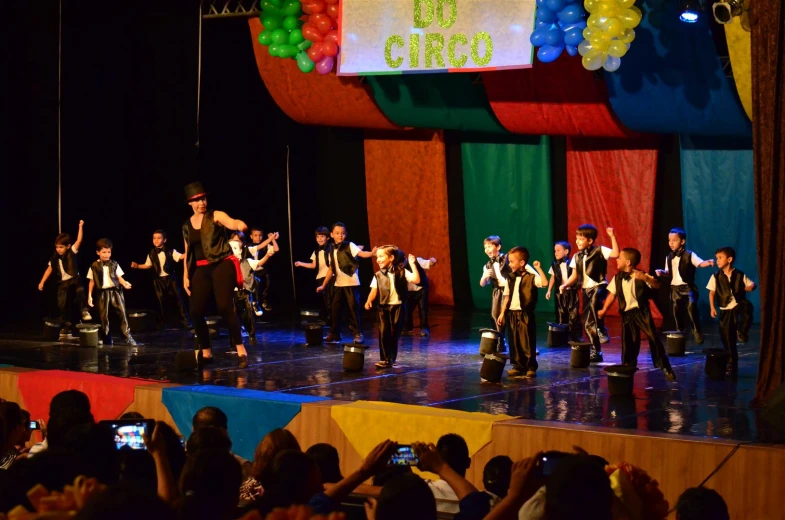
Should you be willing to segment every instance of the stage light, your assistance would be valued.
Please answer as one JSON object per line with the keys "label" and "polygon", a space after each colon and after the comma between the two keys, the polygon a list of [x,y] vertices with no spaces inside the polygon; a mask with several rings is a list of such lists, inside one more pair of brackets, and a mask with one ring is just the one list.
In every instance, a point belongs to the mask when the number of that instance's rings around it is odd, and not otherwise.
{"label": "stage light", "polygon": [[685,23],[696,23],[699,18],[699,12],[702,6],[698,0],[683,0],[681,3],[681,12],[679,16],[680,20]]}
{"label": "stage light", "polygon": [[720,24],[728,24],[732,23],[734,17],[743,15],[743,0],[726,0],[724,1],[715,2],[712,6],[712,10],[715,21]]}

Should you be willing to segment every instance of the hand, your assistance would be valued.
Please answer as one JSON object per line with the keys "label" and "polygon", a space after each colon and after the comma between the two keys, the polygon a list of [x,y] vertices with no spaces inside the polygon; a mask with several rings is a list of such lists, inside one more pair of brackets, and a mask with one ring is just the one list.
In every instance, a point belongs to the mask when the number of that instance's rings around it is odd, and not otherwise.
{"label": "hand", "polygon": [[714,259],[710,259],[705,262],[708,262],[709,266],[712,266],[712,268],[715,264],[715,260]]}
{"label": "hand", "polygon": [[646,274],[642,271],[634,271],[634,276],[636,280],[646,281]]}
{"label": "hand", "polygon": [[278,240],[280,236],[280,233],[279,232],[275,232],[273,238],[273,240]]}
{"label": "hand", "polygon": [[411,266],[414,267],[415,267],[417,261],[415,256],[412,254],[411,253],[408,257],[408,261]]}
{"label": "hand", "polygon": [[275,233],[271,232],[272,233],[268,233],[267,238],[271,240],[275,238]]}
{"label": "hand", "polygon": [[184,289],[188,295],[189,296],[191,296],[190,286],[190,282],[188,278],[184,278],[183,283],[183,287]]}
{"label": "hand", "polygon": [[661,269],[656,269],[655,272],[658,277],[661,277],[665,275],[666,273],[666,271]]}
{"label": "hand", "polygon": [[316,292],[318,293],[322,293],[324,290],[325,289],[324,286],[319,286],[318,288],[317,286]]}
{"label": "hand", "polygon": [[89,295],[88,298],[87,302],[89,307],[94,307],[92,295]]}
{"label": "hand", "polygon": [[78,225],[79,225],[80,228],[83,227],[84,223],[84,220],[80,220]]}
{"label": "hand", "polygon": [[565,284],[563,284],[559,286],[559,293],[562,294],[563,294],[567,287],[567,285]]}
{"label": "hand", "polygon": [[442,471],[445,463],[441,455],[433,444],[427,444],[418,442],[412,444],[413,451],[414,451],[420,461],[417,466],[419,470],[426,471],[438,474]]}
{"label": "hand", "polygon": [[246,232],[248,229],[248,227],[245,222],[241,221],[242,220],[237,220],[237,231],[241,232],[242,233]]}
{"label": "hand", "polygon": [[375,520],[376,516],[375,514],[378,503],[377,498],[369,497],[364,504],[364,508],[366,513],[366,520]]}
{"label": "hand", "polygon": [[274,249],[268,249],[266,254],[265,256],[269,258],[270,257],[274,255],[275,253]]}
{"label": "hand", "polygon": [[294,264],[295,267],[301,267],[302,265],[303,264],[299,261],[295,261]]}
{"label": "hand", "polygon": [[39,283],[38,285],[38,289],[39,291],[43,291],[44,289],[44,283]]}
{"label": "hand", "polygon": [[433,265],[437,263],[437,259],[435,257],[431,257],[429,260],[430,264]]}
{"label": "hand", "polygon": [[524,502],[531,498],[544,483],[540,475],[540,471],[542,452],[539,452],[533,456],[513,463],[508,495],[517,496],[520,500]]}
{"label": "hand", "polygon": [[493,273],[493,270],[488,268],[485,268],[482,276],[484,279],[488,279],[492,277]]}
{"label": "hand", "polygon": [[391,456],[397,448],[397,443],[388,439],[377,445],[365,458],[360,469],[361,473],[370,477],[376,474],[383,469]]}
{"label": "hand", "polygon": [[371,301],[367,301],[364,306],[365,309],[367,310],[371,310],[372,308],[372,303]]}
{"label": "hand", "polygon": [[132,269],[134,269],[138,268],[139,264],[135,262],[131,262],[131,264],[130,264]]}
{"label": "hand", "polygon": [[378,249],[378,247],[376,246],[374,246],[371,251],[371,254],[375,255]]}
{"label": "hand", "polygon": [[541,264],[539,261],[535,260],[532,264],[533,267],[538,270],[541,268]]}
{"label": "hand", "polygon": [[47,437],[47,427],[46,422],[42,419],[38,419],[39,426],[39,430],[41,433],[42,441],[46,439]]}
{"label": "hand", "polygon": [[602,319],[606,313],[607,311],[604,309],[602,309],[598,311],[597,316],[600,319]]}
{"label": "hand", "polygon": [[132,285],[130,282],[126,281],[124,282],[123,283],[123,287],[126,289],[131,289]]}
{"label": "hand", "polygon": [[717,316],[717,312],[715,308],[711,308],[711,316],[712,318],[716,318]]}
{"label": "hand", "polygon": [[502,313],[497,320],[497,324],[500,326],[503,326],[504,324],[504,316]]}
{"label": "hand", "polygon": [[152,432],[145,431],[143,434],[143,439],[148,452],[154,457],[157,456],[166,456],[166,442],[164,436],[160,431],[158,422],[156,422]]}
{"label": "hand", "polygon": [[614,233],[614,228],[610,227],[609,226],[606,230],[607,235],[612,238],[615,236]]}
{"label": "hand", "polygon": [[551,289],[549,289],[546,293],[545,298],[546,296],[546,300],[550,300],[551,296]]}

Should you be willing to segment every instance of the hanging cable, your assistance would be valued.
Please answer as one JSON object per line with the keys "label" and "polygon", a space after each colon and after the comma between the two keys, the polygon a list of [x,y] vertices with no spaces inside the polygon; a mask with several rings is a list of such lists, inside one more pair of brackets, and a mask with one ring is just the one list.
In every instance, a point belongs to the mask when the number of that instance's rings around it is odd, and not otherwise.
{"label": "hanging cable", "polygon": [[292,224],[291,203],[290,182],[290,148],[287,144],[286,167],[287,193],[288,213],[288,237],[290,253],[290,265],[293,287],[293,295],[295,304],[296,306],[296,289],[294,263],[293,247]]}
{"label": "hanging cable", "polygon": [[198,30],[198,52],[197,83],[196,117],[196,139],[195,146],[198,154],[200,143],[200,110],[201,88],[202,64],[202,27],[203,17],[202,19],[203,0],[200,0],[199,7]]}
{"label": "hanging cable", "polygon": [[62,0],[59,0],[58,35],[58,83],[57,106],[57,145],[58,179],[58,233],[62,233],[62,169],[61,126],[61,112],[62,90]]}

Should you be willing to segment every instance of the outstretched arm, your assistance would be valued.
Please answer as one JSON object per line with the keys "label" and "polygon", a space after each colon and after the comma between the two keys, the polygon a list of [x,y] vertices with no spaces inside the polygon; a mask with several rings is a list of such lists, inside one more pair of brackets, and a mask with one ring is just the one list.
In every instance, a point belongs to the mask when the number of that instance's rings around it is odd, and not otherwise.
{"label": "outstretched arm", "polygon": [[359,251],[357,255],[359,257],[366,258],[370,258],[374,257],[378,248],[374,247],[371,251]]}
{"label": "outstretched arm", "polygon": [[293,264],[297,267],[301,267],[309,269],[314,269],[316,268],[316,264],[315,260],[309,263],[298,261],[297,261]]}
{"label": "outstretched arm", "polygon": [[74,251],[79,251],[80,249],[83,238],[83,228],[84,222],[85,221],[81,220],[79,222],[77,238],[72,247]]}
{"label": "outstretched arm", "polygon": [[248,229],[247,225],[242,220],[236,219],[231,218],[229,215],[222,211],[214,211],[214,220],[226,228],[230,230],[244,232]]}

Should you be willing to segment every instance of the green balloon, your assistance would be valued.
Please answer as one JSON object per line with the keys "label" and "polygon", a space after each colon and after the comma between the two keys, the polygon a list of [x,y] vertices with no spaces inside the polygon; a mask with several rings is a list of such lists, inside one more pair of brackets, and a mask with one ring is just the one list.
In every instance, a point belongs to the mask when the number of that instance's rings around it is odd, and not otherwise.
{"label": "green balloon", "polygon": [[298,45],[305,40],[300,29],[293,29],[289,34],[288,43],[292,45]]}
{"label": "green balloon", "polygon": [[284,29],[276,29],[272,34],[272,42],[278,44],[283,44],[288,43],[289,32]]}
{"label": "green balloon", "polygon": [[290,31],[294,29],[298,28],[298,21],[297,17],[293,16],[288,16],[283,19],[282,26],[285,29]]}
{"label": "green balloon", "polygon": [[293,58],[297,55],[299,51],[294,45],[286,44],[281,44],[278,49],[278,56],[282,58]]}
{"label": "green balloon", "polygon": [[258,40],[261,45],[267,46],[271,44],[272,42],[272,31],[266,30],[262,32],[258,35]]}
{"label": "green balloon", "polygon": [[296,46],[301,51],[306,51],[311,47],[312,43],[311,41],[307,40],[306,40]]}
{"label": "green balloon", "polygon": [[312,72],[315,67],[314,63],[309,57],[306,52],[301,51],[297,54],[296,58],[297,64],[300,70],[304,73],[308,73]]}
{"label": "green balloon", "polygon": [[279,45],[274,43],[268,47],[268,51],[270,55],[274,57],[278,57],[279,49]]}
{"label": "green balloon", "polygon": [[279,8],[282,6],[283,2],[283,0],[266,0],[268,1],[274,6]]}
{"label": "green balloon", "polygon": [[281,0],[262,0],[261,5],[262,10],[273,13],[280,13],[280,8],[282,3]]}
{"label": "green balloon", "polygon": [[294,16],[299,17],[302,13],[301,7],[302,6],[299,0],[286,0],[281,9],[281,13],[285,16]]}
{"label": "green balloon", "polygon": [[262,20],[265,30],[274,31],[281,28],[281,18],[279,15],[275,15],[271,14],[272,15],[265,15]]}

